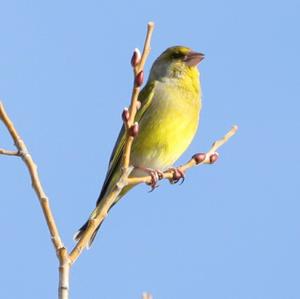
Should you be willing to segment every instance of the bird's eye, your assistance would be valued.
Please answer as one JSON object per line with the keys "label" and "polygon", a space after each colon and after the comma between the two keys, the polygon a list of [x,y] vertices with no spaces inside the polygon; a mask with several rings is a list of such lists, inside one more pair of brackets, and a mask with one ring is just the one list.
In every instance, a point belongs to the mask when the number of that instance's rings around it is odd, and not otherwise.
{"label": "bird's eye", "polygon": [[178,52],[175,52],[171,54],[171,58],[174,59],[178,59],[183,58],[184,55],[182,53]]}

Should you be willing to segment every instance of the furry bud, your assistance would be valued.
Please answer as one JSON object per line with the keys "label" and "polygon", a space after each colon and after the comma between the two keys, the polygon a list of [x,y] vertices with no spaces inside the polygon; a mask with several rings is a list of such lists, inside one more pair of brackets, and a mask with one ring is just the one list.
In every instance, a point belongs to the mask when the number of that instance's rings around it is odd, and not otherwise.
{"label": "furry bud", "polygon": [[138,134],[139,130],[139,126],[137,122],[136,122],[130,127],[129,131],[129,135],[132,137],[136,137]]}
{"label": "furry bud", "polygon": [[125,107],[122,113],[122,118],[124,122],[127,122],[129,120],[130,114],[129,116],[129,111],[127,107]]}
{"label": "furry bud", "polygon": [[198,153],[196,154],[192,156],[194,157],[192,157],[197,165],[203,162],[203,160],[204,162],[206,158],[206,154],[204,153]]}
{"label": "furry bud", "polygon": [[135,48],[131,59],[131,63],[132,67],[136,67],[140,62],[141,58],[141,54],[138,48]]}
{"label": "furry bud", "polygon": [[219,154],[216,152],[214,153],[209,157],[210,163],[211,164],[215,163],[218,159],[219,158]]}
{"label": "furry bud", "polygon": [[142,83],[143,85],[144,77],[144,73],[145,72],[141,71],[136,75],[135,79],[135,83],[136,87],[141,87]]}

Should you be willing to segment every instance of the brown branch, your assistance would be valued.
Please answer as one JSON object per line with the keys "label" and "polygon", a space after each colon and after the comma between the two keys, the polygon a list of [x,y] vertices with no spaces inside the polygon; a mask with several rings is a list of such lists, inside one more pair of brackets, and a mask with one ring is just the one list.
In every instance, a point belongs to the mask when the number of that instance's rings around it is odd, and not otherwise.
{"label": "brown branch", "polygon": [[[184,173],[190,168],[198,165],[207,164],[213,164],[217,160],[218,156],[217,150],[223,145],[233,136],[234,136],[238,129],[236,125],[230,129],[224,137],[218,140],[213,143],[211,149],[206,153],[200,153],[195,155],[186,163],[178,167],[179,170]],[[152,180],[152,176],[145,176],[143,177],[133,177],[127,179],[127,185],[134,185],[142,183],[150,184]],[[174,170],[168,170],[163,173],[161,179],[167,179],[172,180],[174,177]]]}
{"label": "brown branch", "polygon": [[29,173],[31,178],[32,186],[38,198],[50,233],[51,239],[56,251],[58,257],[60,262],[59,270],[61,279],[59,285],[59,289],[60,299],[68,299],[68,284],[69,266],[70,264],[69,259],[63,244],[51,210],[48,198],[45,193],[40,180],[36,165],[31,156],[25,144],[20,135],[15,128],[13,123],[8,116],[2,103],[0,101],[0,118],[8,130],[11,136],[18,151],[14,152],[12,151],[0,150],[0,154],[8,155],[12,155],[21,157],[27,167]]}
{"label": "brown branch", "polygon": [[135,116],[138,109],[138,98],[141,86],[143,82],[143,68],[150,51],[150,44],[152,33],[154,29],[154,23],[149,21],[147,28],[147,32],[145,40],[143,52],[140,58],[139,50],[135,50],[132,59],[132,65],[134,73],[134,81],[130,106],[124,110],[122,115],[126,132],[126,137],[123,155],[123,159],[122,176],[113,189],[108,195],[101,200],[99,209],[100,213],[94,218],[89,220],[87,229],[86,229],[81,238],[70,253],[70,259],[73,264],[81,253],[84,248],[86,248],[91,237],[99,225],[106,217],[109,209],[122,190],[127,184],[127,180],[133,168],[129,166],[130,160],[131,149],[134,138],[138,132],[138,124],[134,122]]}
{"label": "brown branch", "polygon": [[144,69],[144,66],[147,59],[151,50],[151,46],[150,46],[152,35],[154,28],[154,22],[148,22],[147,27],[147,33],[146,38],[144,44],[143,53],[140,62],[135,70],[135,74],[137,74],[139,72]]}
{"label": "brown branch", "polygon": [[8,130],[18,150],[19,151],[11,151],[0,148],[0,155],[20,156],[23,160],[27,167],[31,177],[32,185],[40,202],[49,230],[59,261],[59,299],[67,299],[69,295],[69,274],[71,265],[75,262],[87,244],[94,231],[106,216],[108,210],[119,194],[127,184],[127,179],[133,168],[129,166],[131,148],[134,138],[138,132],[138,125],[134,123],[135,116],[139,105],[138,99],[140,88],[143,83],[143,68],[150,51],[150,42],[154,26],[154,22],[149,22],[147,28],[147,32],[142,55],[136,58],[133,65],[134,77],[134,83],[129,111],[127,110],[128,116],[124,121],[126,129],[126,135],[125,150],[123,156],[123,172],[120,179],[113,189],[102,202],[103,206],[102,211],[98,216],[90,222],[83,236],[73,249],[69,255],[63,244],[52,213],[50,207],[48,198],[43,190],[37,169],[37,167],[29,153],[27,148],[4,109],[2,103],[0,103],[0,118],[3,122]]}
{"label": "brown branch", "polygon": [[62,249],[58,251],[59,267],[59,278],[58,297],[60,299],[68,299],[69,297],[69,282],[70,270],[71,264],[68,252],[65,248],[60,248]]}
{"label": "brown branch", "polygon": [[90,238],[99,225],[106,217],[109,209],[119,194],[126,185],[127,178],[130,174],[134,167],[128,167],[126,171],[122,175],[120,179],[111,192],[101,201],[102,207],[101,212],[94,218],[89,220],[88,226],[84,233],[82,237],[75,246],[69,255],[72,265],[77,259],[83,250],[86,248]]}
{"label": "brown branch", "polygon": [[2,149],[0,149],[0,155],[16,156],[20,156],[20,155],[19,151],[14,151]]}
{"label": "brown branch", "polygon": [[145,291],[142,295],[142,299],[152,299],[153,298],[151,294],[146,292]]}
{"label": "brown branch", "polygon": [[[48,198],[45,193],[42,186],[37,169],[37,167],[32,158],[26,146],[21,137],[15,128],[12,121],[11,121],[6,112],[2,103],[0,103],[0,118],[8,130],[18,150],[17,152],[9,152],[16,156],[20,156],[26,165],[30,175],[31,176],[32,186],[38,198],[44,214],[49,230],[52,241],[57,252],[60,248],[64,247],[58,231],[57,227],[55,223],[54,217],[51,211]],[[8,152],[4,152],[4,154],[8,154]]]}
{"label": "brown branch", "polygon": [[123,160],[122,175],[121,177],[111,192],[101,200],[99,209],[100,213],[94,218],[89,220],[87,229],[84,232],[81,238],[72,250],[70,256],[71,263],[74,263],[81,253],[84,248],[86,248],[91,237],[99,225],[106,217],[109,209],[122,190],[127,184],[127,179],[133,168],[129,166],[130,160],[131,147],[134,139],[138,132],[138,124],[134,122],[135,116],[138,109],[138,98],[141,86],[143,82],[143,68],[150,51],[150,44],[152,33],[154,29],[154,23],[149,21],[147,28],[147,32],[145,40],[143,53],[140,58],[138,50],[135,51],[132,58],[132,65],[134,73],[134,83],[132,93],[130,106],[124,110],[122,115],[126,132],[126,137],[123,155]]}
{"label": "brown branch", "polygon": [[149,22],[147,26],[147,31],[142,55],[138,58],[139,54],[135,51],[133,55],[132,61],[132,65],[134,73],[134,84],[132,92],[131,101],[130,105],[128,109],[128,116],[123,119],[125,124],[126,132],[127,137],[125,142],[123,158],[123,167],[124,171],[129,166],[130,162],[130,154],[133,141],[135,136],[130,134],[130,130],[134,125],[134,121],[136,113],[138,109],[138,97],[140,92],[140,88],[143,82],[144,65],[149,55],[151,49],[150,44],[152,35],[154,28],[154,22]]}

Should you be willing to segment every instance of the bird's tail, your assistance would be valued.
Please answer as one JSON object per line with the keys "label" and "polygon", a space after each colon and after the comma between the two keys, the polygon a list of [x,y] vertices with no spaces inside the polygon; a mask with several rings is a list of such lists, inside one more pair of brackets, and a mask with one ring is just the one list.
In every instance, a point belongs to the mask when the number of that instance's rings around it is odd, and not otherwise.
{"label": "bird's tail", "polygon": [[[78,242],[81,238],[88,226],[89,220],[75,233],[74,238],[73,236],[74,241]],[[90,239],[88,243],[87,248],[88,250],[91,247],[92,243],[94,240],[97,233],[99,229],[101,224],[100,224],[94,232]]]}
{"label": "bird's tail", "polygon": [[[73,236],[74,241],[78,242],[81,239],[87,228],[90,220],[96,218],[98,214],[102,212],[102,206],[101,201],[103,197],[102,197],[100,193],[100,196],[97,202],[97,206],[96,207],[91,214],[87,222],[75,233],[74,238]],[[107,212],[107,214],[110,210],[120,199],[122,197],[133,187],[133,185],[131,186],[126,186],[119,195],[115,201],[109,208]],[[102,223],[103,223],[104,218],[98,226],[92,235],[88,243],[87,248],[89,249],[91,246]]]}
{"label": "bird's tail", "polygon": [[[78,242],[81,239],[87,228],[90,220],[94,218],[99,214],[100,210],[98,205],[93,211],[89,218],[81,228],[75,233],[74,238],[73,236],[74,241]],[[101,225],[103,221],[104,220],[102,220],[92,235],[88,243],[87,248],[89,249],[91,246]]]}

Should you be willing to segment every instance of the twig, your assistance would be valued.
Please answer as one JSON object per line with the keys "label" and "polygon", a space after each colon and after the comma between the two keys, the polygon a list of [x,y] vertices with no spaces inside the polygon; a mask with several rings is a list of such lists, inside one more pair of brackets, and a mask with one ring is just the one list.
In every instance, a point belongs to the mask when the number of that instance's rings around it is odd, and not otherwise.
{"label": "twig", "polygon": [[138,130],[138,125],[133,123],[138,107],[138,97],[143,80],[143,68],[150,51],[150,42],[154,26],[154,22],[149,22],[147,28],[147,33],[142,56],[138,58],[133,66],[134,76],[134,85],[132,93],[131,102],[128,112],[128,118],[124,121],[126,128],[126,135],[125,150],[123,154],[123,172],[121,178],[113,189],[102,202],[103,206],[102,212],[94,219],[90,222],[83,236],[73,249],[69,255],[61,239],[51,211],[48,198],[44,191],[38,174],[37,167],[28,151],[27,147],[16,130],[12,122],[6,113],[2,103],[0,103],[0,118],[3,122],[8,130],[18,150],[14,151],[0,149],[0,154],[12,156],[20,156],[23,160],[27,167],[31,177],[33,187],[38,197],[50,232],[51,238],[55,248],[59,261],[59,299],[67,299],[69,295],[69,274],[71,266],[79,256],[97,227],[106,216],[109,208],[122,190],[126,186],[128,177],[133,169],[129,166],[131,146],[134,138],[137,134]]}
{"label": "twig", "polygon": [[146,292],[145,291],[142,295],[142,299],[152,299],[152,295],[150,293]]}
{"label": "twig", "polygon": [[109,209],[119,194],[126,185],[126,180],[129,175],[133,169],[133,167],[128,167],[126,172],[123,173],[120,179],[113,189],[101,202],[102,206],[101,213],[98,214],[96,218],[90,219],[88,226],[84,233],[82,237],[75,246],[72,250],[69,256],[72,264],[77,260],[83,249],[85,249],[88,243],[90,238],[99,225],[106,217]]}
{"label": "twig", "polygon": [[[213,143],[211,149],[206,153],[202,153],[196,154],[186,163],[178,167],[179,170],[184,173],[190,168],[197,165],[208,164],[213,164],[218,158],[218,154],[216,151],[223,145],[233,136],[234,136],[238,129],[238,128],[235,124],[228,132],[224,137],[218,140]],[[134,185],[142,183],[150,184],[152,180],[152,176],[145,176],[143,177],[133,177],[127,179],[127,185]],[[169,180],[173,179],[174,174],[173,170],[168,170],[163,173],[161,179],[169,179]]]}
{"label": "twig", "polygon": [[[134,125],[138,128],[134,121],[137,110],[138,101],[138,97],[140,92],[140,88],[143,83],[144,71],[144,67],[146,60],[148,57],[151,49],[150,44],[152,35],[154,28],[154,22],[149,22],[147,26],[147,32],[144,44],[143,52],[140,58],[138,57],[134,62],[134,56],[133,56],[132,61],[132,65],[134,73],[134,84],[132,92],[131,101],[130,105],[128,109],[128,116],[123,119],[125,124],[126,132],[127,137],[125,143],[123,157],[123,167],[124,171],[129,165],[130,161],[130,154],[133,141],[135,136],[130,134],[130,130]],[[134,55],[140,55],[135,52]]]}
{"label": "twig", "polygon": [[[40,203],[48,226],[52,241],[57,252],[62,247],[64,247],[61,239],[50,207],[48,198],[45,193],[42,186],[37,169],[37,167],[32,158],[25,144],[7,114],[2,103],[0,101],[0,118],[8,130],[18,150],[17,152],[10,152],[10,155],[20,156],[26,165],[30,175],[31,176],[32,186],[38,198]],[[9,152],[7,151],[3,154],[8,154]]]}
{"label": "twig", "polygon": [[0,149],[0,155],[16,156],[20,156],[20,155],[19,151],[14,151],[2,149]]}
{"label": "twig", "polygon": [[31,156],[24,142],[19,134],[15,128],[13,123],[8,116],[2,103],[0,101],[0,118],[8,130],[18,150],[17,152],[2,150],[1,149],[0,154],[19,156],[21,157],[27,167],[28,170],[31,177],[32,186],[39,200],[45,219],[47,223],[51,238],[53,244],[60,262],[59,268],[60,276],[59,289],[60,299],[68,299],[68,282],[69,268],[68,264],[70,264],[69,259],[63,244],[52,213],[49,202],[48,198],[45,193],[40,180],[36,165]]}
{"label": "twig", "polygon": [[124,110],[122,115],[126,131],[126,136],[123,155],[123,159],[122,176],[116,184],[111,192],[101,200],[99,210],[100,211],[95,218],[89,220],[88,225],[81,238],[72,250],[70,256],[71,263],[74,263],[81,253],[84,248],[86,248],[91,237],[99,225],[106,217],[109,209],[122,190],[127,184],[127,180],[132,170],[130,166],[130,159],[131,147],[134,139],[138,132],[138,124],[133,122],[137,111],[140,88],[143,82],[143,68],[150,51],[150,44],[152,33],[154,29],[154,23],[149,21],[147,28],[147,32],[145,40],[143,54],[140,56],[136,49],[132,58],[132,65],[134,73],[134,83],[132,93],[130,106]]}
{"label": "twig", "polygon": [[151,50],[151,46],[150,46],[152,35],[154,28],[154,22],[148,22],[147,29],[147,33],[145,41],[143,50],[143,54],[140,62],[136,69],[136,74],[144,69],[144,66],[147,59]]}

